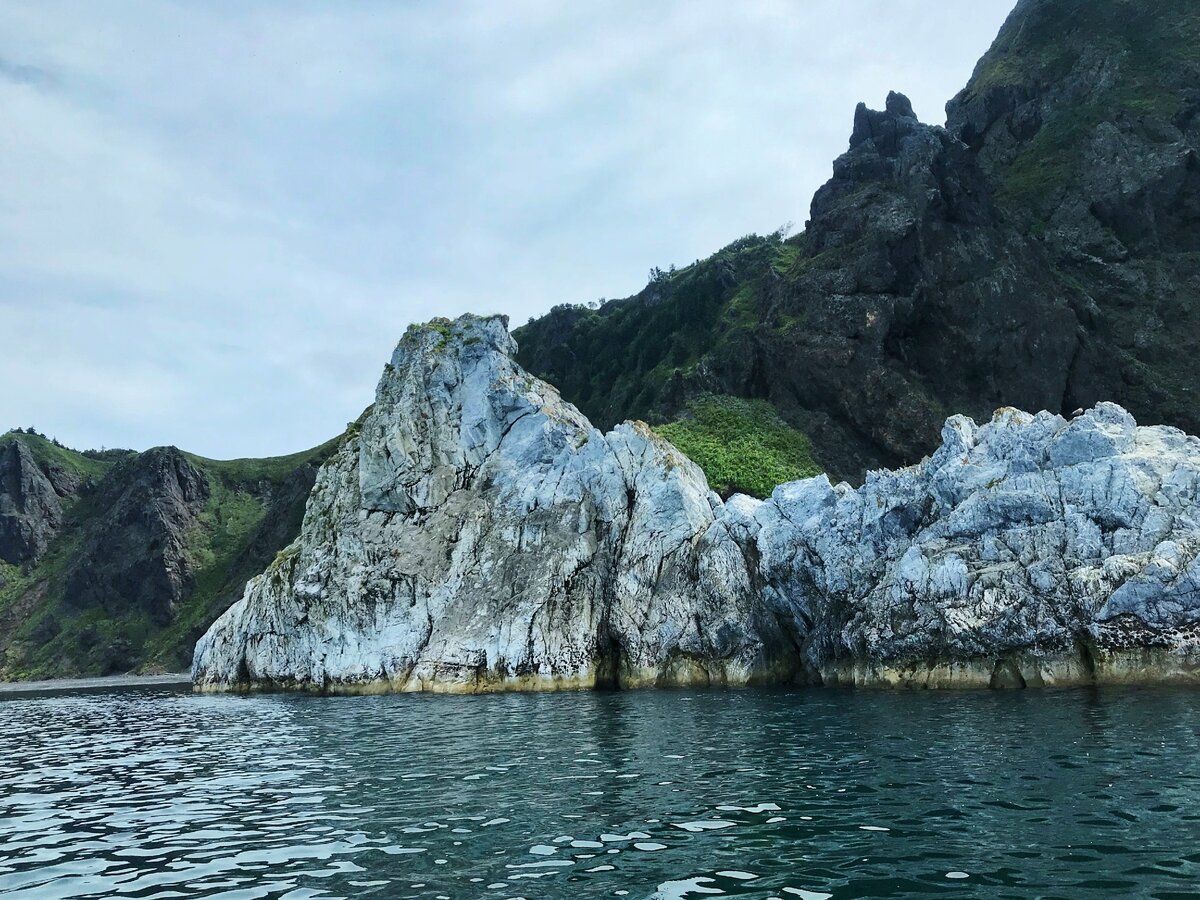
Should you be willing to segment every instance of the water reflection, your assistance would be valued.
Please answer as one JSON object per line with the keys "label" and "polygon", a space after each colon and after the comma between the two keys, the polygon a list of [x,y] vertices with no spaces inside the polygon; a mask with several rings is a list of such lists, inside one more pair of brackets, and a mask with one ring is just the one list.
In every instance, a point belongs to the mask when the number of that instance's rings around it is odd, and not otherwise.
{"label": "water reflection", "polygon": [[799,691],[341,698],[193,696],[170,688],[0,700],[0,895],[18,897],[632,897],[1097,896],[1183,897],[1200,878],[1200,694],[1160,690],[941,694]]}

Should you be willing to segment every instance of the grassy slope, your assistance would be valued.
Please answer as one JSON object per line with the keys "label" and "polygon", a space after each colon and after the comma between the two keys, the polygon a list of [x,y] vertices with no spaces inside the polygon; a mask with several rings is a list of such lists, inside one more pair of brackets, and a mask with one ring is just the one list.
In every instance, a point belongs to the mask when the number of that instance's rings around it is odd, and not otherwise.
{"label": "grassy slope", "polygon": [[656,427],[655,431],[670,441],[703,469],[711,487],[723,496],[742,493],[761,498],[768,496],[778,484],[819,474],[820,468],[813,459],[808,438],[783,421],[769,402],[725,396],[706,395],[691,401],[687,416],[677,421]]}
{"label": "grassy slope", "polygon": [[47,467],[59,467],[76,473],[82,480],[97,480],[104,475],[117,459],[123,455],[124,451],[108,451],[101,455],[86,455],[74,450],[56,445],[41,435],[32,435],[16,431],[8,431],[0,436],[0,449],[16,441],[22,442],[39,463]]}
{"label": "grassy slope", "polygon": [[[83,540],[88,520],[97,513],[87,492],[67,511],[67,523],[42,560],[27,571],[0,562],[0,631],[13,635],[6,657],[0,657],[0,677],[22,679],[76,674],[95,675],[137,667],[153,670],[177,669],[187,665],[196,631],[215,618],[257,571],[244,555],[267,514],[267,499],[299,466],[320,463],[339,442],[340,437],[314,449],[283,457],[218,461],[187,454],[190,461],[209,479],[210,497],[188,537],[187,551],[194,568],[195,588],[171,625],[160,629],[138,610],[115,616],[100,610],[73,611],[63,604],[65,572]],[[53,459],[98,482],[113,464],[55,446],[36,436],[18,435],[42,459]],[[14,439],[7,433],[0,441]]]}

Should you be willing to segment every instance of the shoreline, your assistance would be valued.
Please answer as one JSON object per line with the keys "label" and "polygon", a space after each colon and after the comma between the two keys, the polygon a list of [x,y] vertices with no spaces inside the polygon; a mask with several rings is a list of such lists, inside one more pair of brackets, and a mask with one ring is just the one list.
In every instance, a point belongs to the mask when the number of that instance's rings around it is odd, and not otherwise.
{"label": "shoreline", "polygon": [[88,677],[69,677],[31,681],[0,681],[0,695],[22,693],[50,693],[63,691],[100,690],[108,688],[173,686],[191,684],[190,672],[149,675],[123,675]]}

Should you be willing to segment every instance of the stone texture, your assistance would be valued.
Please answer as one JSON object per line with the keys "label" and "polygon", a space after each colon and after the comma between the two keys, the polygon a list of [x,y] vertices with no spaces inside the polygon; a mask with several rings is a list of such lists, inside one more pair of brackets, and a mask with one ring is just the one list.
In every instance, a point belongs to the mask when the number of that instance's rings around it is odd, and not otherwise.
{"label": "stone texture", "polygon": [[320,472],[299,537],[197,645],[194,673],[202,688],[236,684],[410,690],[551,689],[613,684],[724,684],[776,679],[793,658],[783,630],[761,611],[741,547],[716,518],[722,506],[697,467],[642,424],[626,424],[602,435],[550,386],[527,375],[510,358],[516,350],[503,318],[465,318],[410,330],[395,352],[360,430]]}
{"label": "stone texture", "polygon": [[186,538],[211,491],[206,477],[176,448],[163,446],[120,461],[99,486],[93,504],[100,512],[86,523],[80,547],[66,573],[64,600],[72,609],[100,609],[111,613],[143,610],[155,624],[165,625],[173,619],[176,609],[193,588],[194,570],[187,553]]}
{"label": "stone texture", "polygon": [[1125,650],[1154,656],[1140,674],[1148,679],[1197,676],[1200,663],[1200,532],[1196,504],[1200,480],[1200,441],[1168,427],[1138,428],[1130,415],[1114,404],[1103,404],[1071,422],[1045,412],[1035,416],[1005,408],[983,427],[956,416],[944,426],[942,447],[922,464],[894,472],[873,472],[859,491],[819,478],[782,486],[754,511],[752,520],[769,596],[778,604],[798,608],[813,624],[806,637],[805,664],[825,682],[988,685],[1014,678],[1020,683],[1138,678],[1138,663]]}
{"label": "stone texture", "polygon": [[1200,104],[1195,48],[1200,40],[1200,6],[1184,0],[1145,4],[1106,0],[1020,0],[966,87],[947,104],[948,128],[964,144],[1000,200],[1001,211],[1014,228],[1035,238],[1058,276],[1061,294],[1071,298],[1079,321],[1078,347],[1070,354],[1063,403],[1065,411],[1106,399],[1119,401],[1145,421],[1170,423],[1193,433],[1200,430],[1200,416],[1192,399],[1200,386],[1194,361],[1200,346],[1200,308],[1195,301],[1200,278]]}
{"label": "stone texture", "polygon": [[695,466],[638,422],[601,434],[551,387],[516,366],[505,319],[468,317],[410,329],[393,356],[362,426],[319,473],[300,535],[197,644],[193,673],[199,689],[298,688],[330,691],[543,689],[800,680],[929,686],[1026,684],[1197,677],[1200,531],[1194,510],[1200,482],[1200,441],[1168,427],[1140,428],[1121,407],[1105,403],[1074,419],[1002,409],[983,427],[962,416],[947,421],[939,450],[916,467],[871,473],[859,490],[821,477],[780,486],[766,502],[738,496],[722,504]]}
{"label": "stone texture", "polygon": [[36,562],[43,555],[52,539],[63,524],[64,502],[71,499],[80,486],[78,477],[65,469],[48,466],[42,467],[22,439],[16,438],[0,447],[0,560],[13,564]]}

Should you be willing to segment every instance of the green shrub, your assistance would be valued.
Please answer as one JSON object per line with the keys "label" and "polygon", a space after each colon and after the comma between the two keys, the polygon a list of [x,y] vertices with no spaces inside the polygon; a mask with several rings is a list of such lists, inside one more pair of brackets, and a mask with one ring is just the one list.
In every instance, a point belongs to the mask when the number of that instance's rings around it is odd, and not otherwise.
{"label": "green shrub", "polygon": [[712,488],[725,497],[735,493],[742,493],[761,498],[766,497],[779,484],[819,474],[821,470],[812,457],[811,444],[806,436],[783,421],[770,403],[763,400],[749,400],[728,396],[706,395],[692,401],[686,418],[654,428],[655,432],[667,439],[702,468]]}

